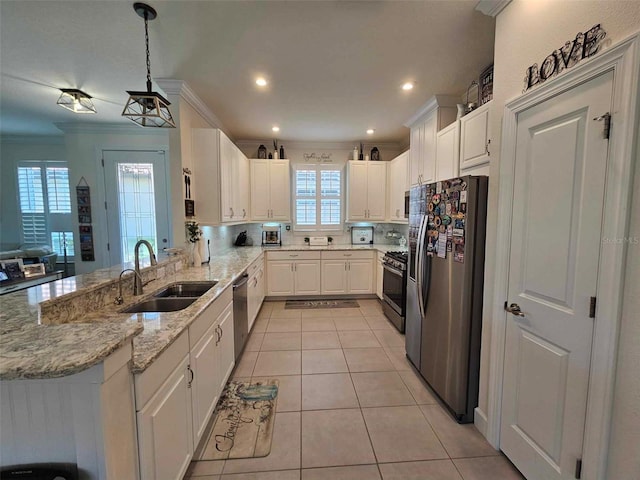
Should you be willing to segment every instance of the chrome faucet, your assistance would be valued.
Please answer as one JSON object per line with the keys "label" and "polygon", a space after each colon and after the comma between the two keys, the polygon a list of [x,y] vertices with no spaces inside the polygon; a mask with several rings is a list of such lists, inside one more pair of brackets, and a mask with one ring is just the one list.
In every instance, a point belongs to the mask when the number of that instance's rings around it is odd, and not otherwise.
{"label": "chrome faucet", "polygon": [[138,280],[142,281],[140,275],[136,270],[128,268],[123,270],[122,271],[119,276],[118,285],[118,295],[113,302],[117,305],[121,305],[123,303],[122,288],[122,277],[124,273],[129,271],[134,273],[136,282],[134,282],[134,290],[135,288],[135,284]]}
{"label": "chrome faucet", "polygon": [[143,239],[138,241],[135,245],[134,251],[135,259],[135,271],[137,275],[135,279],[133,296],[141,295],[143,292],[143,285],[142,278],[140,273],[139,256],[139,250],[141,245],[145,245],[147,247],[150,257],[152,266],[157,264],[156,258],[153,249],[152,245],[146,240]]}

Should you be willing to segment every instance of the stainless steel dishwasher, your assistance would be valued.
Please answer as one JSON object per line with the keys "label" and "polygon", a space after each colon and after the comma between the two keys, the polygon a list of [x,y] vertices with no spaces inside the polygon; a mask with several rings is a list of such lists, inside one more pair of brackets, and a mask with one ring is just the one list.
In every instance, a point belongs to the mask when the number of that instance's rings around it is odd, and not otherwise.
{"label": "stainless steel dishwasher", "polygon": [[248,299],[247,294],[248,274],[244,273],[233,285],[233,304],[234,326],[234,345],[235,359],[238,359],[242,352],[248,336],[248,308],[247,303]]}

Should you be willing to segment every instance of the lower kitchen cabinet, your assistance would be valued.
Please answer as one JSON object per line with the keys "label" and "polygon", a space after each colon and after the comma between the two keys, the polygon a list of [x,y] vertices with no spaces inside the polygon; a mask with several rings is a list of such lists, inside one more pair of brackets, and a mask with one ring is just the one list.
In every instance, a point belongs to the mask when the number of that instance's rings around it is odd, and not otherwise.
{"label": "lower kitchen cabinet", "polygon": [[267,252],[267,294],[271,296],[316,295],[321,294],[320,252],[279,252]]}
{"label": "lower kitchen cabinet", "polygon": [[235,364],[234,345],[232,289],[228,289],[194,320],[186,332],[182,334],[144,372],[134,376],[141,480],[179,480],[183,478],[195,449],[202,438],[205,428],[211,417],[221,393]]}
{"label": "lower kitchen cabinet", "polygon": [[265,297],[265,288],[264,257],[262,254],[257,260],[253,262],[247,270],[247,274],[249,275],[247,291],[248,315],[248,329],[250,332]]}
{"label": "lower kitchen cabinet", "polygon": [[384,270],[383,263],[384,253],[378,251],[376,261],[376,293],[379,299],[383,300],[383,282]]}
{"label": "lower kitchen cabinet", "polygon": [[181,359],[149,401],[137,413],[138,437],[141,479],[172,480],[178,480],[182,479],[189,465],[193,452],[191,396],[189,373],[189,354]]}
{"label": "lower kitchen cabinet", "polygon": [[325,295],[336,294],[373,294],[374,280],[373,260],[375,252],[371,251],[323,251],[321,264],[322,266],[322,285],[321,294]]}

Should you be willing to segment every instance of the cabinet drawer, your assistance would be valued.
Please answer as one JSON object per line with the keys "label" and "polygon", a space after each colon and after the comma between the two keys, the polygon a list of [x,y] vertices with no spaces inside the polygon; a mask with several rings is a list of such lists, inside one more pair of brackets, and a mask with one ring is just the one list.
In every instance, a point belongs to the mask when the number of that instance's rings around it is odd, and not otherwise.
{"label": "cabinet drawer", "polygon": [[143,373],[134,376],[136,404],[136,410],[140,410],[151,398],[160,387],[166,380],[169,373],[173,372],[178,365],[189,352],[189,336],[185,330]]}
{"label": "cabinet drawer", "polygon": [[290,261],[301,260],[316,260],[321,258],[321,251],[271,251],[267,253],[267,260],[271,261],[274,260],[286,260]]}
{"label": "cabinet drawer", "polygon": [[255,274],[260,267],[263,266],[264,262],[264,255],[262,254],[257,258],[259,259],[254,260],[247,269],[247,273],[250,277]]}
{"label": "cabinet drawer", "polygon": [[191,349],[199,341],[202,336],[232,300],[232,288],[228,287],[220,296],[203,311],[200,314],[188,327],[189,335],[189,345]]}
{"label": "cabinet drawer", "polygon": [[341,251],[322,251],[322,260],[339,260],[362,259],[373,259],[375,251],[369,250],[365,251],[361,250],[345,250]]}

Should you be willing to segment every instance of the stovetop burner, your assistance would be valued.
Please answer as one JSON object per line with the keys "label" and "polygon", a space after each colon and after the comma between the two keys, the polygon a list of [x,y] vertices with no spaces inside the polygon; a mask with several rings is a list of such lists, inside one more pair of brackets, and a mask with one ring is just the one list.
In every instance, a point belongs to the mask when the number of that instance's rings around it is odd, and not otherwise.
{"label": "stovetop burner", "polygon": [[395,260],[397,260],[401,262],[407,263],[408,259],[408,252],[398,251],[390,251],[386,252],[385,257],[391,258]]}

